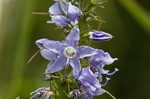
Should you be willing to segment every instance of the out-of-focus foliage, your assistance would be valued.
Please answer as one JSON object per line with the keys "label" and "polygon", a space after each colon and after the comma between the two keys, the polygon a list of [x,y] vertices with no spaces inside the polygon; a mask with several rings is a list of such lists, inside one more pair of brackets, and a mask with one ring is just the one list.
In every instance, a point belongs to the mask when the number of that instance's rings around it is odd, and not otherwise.
{"label": "out-of-focus foliage", "polygon": [[150,15],[147,10],[146,12],[146,9],[145,9],[139,4],[134,0],[129,0],[128,2],[125,0],[118,0],[122,6],[124,6],[129,13],[133,16],[142,28],[145,29],[150,35],[150,27],[149,29],[150,25]]}
{"label": "out-of-focus foliage", "polygon": [[[55,27],[55,25],[49,25],[45,23],[49,19],[49,15],[32,15],[32,12],[38,11],[39,12],[47,12],[49,7],[53,2],[49,0],[39,1],[41,0],[3,0],[1,8],[2,14],[0,13],[1,20],[0,21],[0,84],[0,99],[15,99],[15,97],[20,96],[21,99],[28,99],[30,92],[39,87],[47,87],[49,86],[46,81],[43,80],[43,73],[48,61],[45,61],[39,54],[28,64],[26,64],[27,60],[38,50],[34,43],[36,39],[43,38],[48,38],[54,40],[63,40],[65,37],[62,30]],[[92,42],[93,47],[97,48],[101,48],[110,53],[113,57],[118,57],[118,61],[112,65],[107,68],[109,68],[117,66],[120,70],[116,75],[112,77],[113,80],[108,83],[107,90],[111,91],[113,95],[120,99],[149,99],[150,97],[149,93],[150,87],[149,85],[150,81],[150,60],[150,46],[149,25],[144,25],[146,24],[150,24],[148,20],[145,24],[143,23],[146,22],[141,20],[147,20],[150,12],[149,0],[139,0],[133,1],[142,7],[142,12],[138,13],[140,8],[135,7],[133,10],[132,7],[127,8],[122,0],[106,0],[109,1],[105,4],[105,8],[98,8],[97,11],[102,20],[101,19],[102,24],[100,29],[112,34],[114,37],[111,41],[107,42],[100,43]],[[105,94],[95,98],[107,99],[111,98]],[[147,13],[147,17],[142,13]],[[130,0],[123,0],[128,2]],[[92,24],[95,26],[98,24]]]}
{"label": "out-of-focus foliage", "polygon": [[107,0],[91,0],[91,3],[94,4],[102,4]]}

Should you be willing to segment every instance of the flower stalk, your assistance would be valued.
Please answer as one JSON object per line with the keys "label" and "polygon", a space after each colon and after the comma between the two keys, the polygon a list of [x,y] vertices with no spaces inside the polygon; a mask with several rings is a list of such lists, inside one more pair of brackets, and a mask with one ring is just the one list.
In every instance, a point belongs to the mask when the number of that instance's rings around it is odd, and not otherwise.
{"label": "flower stalk", "polygon": [[113,98],[111,99],[116,99],[116,97],[114,96],[108,91],[104,89],[101,90],[104,90],[105,94],[106,93],[111,97]]}
{"label": "flower stalk", "polygon": [[[107,91],[102,88],[106,86],[110,79],[110,76],[114,75],[119,69],[115,69],[113,73],[108,70],[105,70],[104,67],[113,63],[118,58],[112,58],[109,53],[104,51],[100,49],[93,48],[89,46],[89,40],[101,42],[110,40],[112,37],[112,35],[102,31],[96,30],[90,26],[90,22],[92,21],[99,22],[96,15],[94,10],[88,9],[90,8],[99,6],[99,4],[102,4],[102,1],[96,0],[89,0],[86,2],[82,0],[77,1],[75,0],[55,0],[55,2],[49,9],[48,13],[42,12],[34,12],[31,14],[45,15],[49,14],[50,20],[47,21],[48,24],[53,24],[67,32],[66,38],[62,41],[49,40],[46,38],[42,38],[36,41],[37,48],[39,46],[41,56],[50,62],[45,70],[45,80],[50,82],[50,89],[44,88],[40,88],[33,92],[36,93],[30,97],[32,98],[40,97],[43,99],[68,99],[72,98],[75,99],[92,99],[96,96],[102,95],[102,94],[106,93],[114,99],[117,99]],[[88,41],[88,45],[83,45],[86,43],[79,43],[79,40]],[[37,52],[31,58],[28,62],[32,61],[32,58],[36,56]],[[106,80],[104,84],[102,82],[105,78]],[[83,32],[85,28],[88,32]],[[86,21],[88,17],[89,19],[90,21]]]}

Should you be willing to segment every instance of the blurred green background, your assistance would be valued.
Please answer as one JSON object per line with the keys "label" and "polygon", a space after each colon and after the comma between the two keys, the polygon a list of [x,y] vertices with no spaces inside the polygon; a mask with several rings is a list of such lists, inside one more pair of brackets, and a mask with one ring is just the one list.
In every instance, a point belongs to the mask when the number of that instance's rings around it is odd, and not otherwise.
{"label": "blurred green background", "polygon": [[[45,23],[49,19],[49,15],[32,15],[32,12],[46,12],[51,4],[54,3],[50,0],[43,0],[45,1],[37,0],[0,0],[0,99],[14,99],[18,96],[21,96],[21,99],[29,99],[29,93],[35,89],[41,87],[48,86],[48,82],[44,81],[43,74],[45,68],[48,62],[44,59],[38,54],[29,64],[26,64],[27,60],[39,49],[35,45],[35,40],[42,38],[48,38],[54,40],[63,40],[65,37],[62,30],[58,29],[55,25],[49,25]],[[93,47],[104,49],[104,50],[109,52],[114,57],[118,57],[119,60],[110,66],[113,68],[118,67],[120,71],[115,75],[112,78],[105,89],[109,90],[118,99],[150,99],[150,36],[150,0],[108,0],[108,4],[107,2],[104,9],[100,8],[97,9],[97,12],[102,18],[106,23],[100,29],[110,33],[115,37],[111,41],[98,43],[93,42]],[[112,99],[106,94],[94,98],[97,99]]]}

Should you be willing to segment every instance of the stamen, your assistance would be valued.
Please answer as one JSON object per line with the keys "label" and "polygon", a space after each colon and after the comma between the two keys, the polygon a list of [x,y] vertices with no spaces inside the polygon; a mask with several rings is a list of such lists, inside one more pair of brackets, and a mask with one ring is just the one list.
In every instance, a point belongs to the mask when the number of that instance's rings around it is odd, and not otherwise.
{"label": "stamen", "polygon": [[72,58],[76,57],[77,51],[76,53],[76,49],[70,46],[71,47],[66,47],[64,50],[64,55],[68,58]]}

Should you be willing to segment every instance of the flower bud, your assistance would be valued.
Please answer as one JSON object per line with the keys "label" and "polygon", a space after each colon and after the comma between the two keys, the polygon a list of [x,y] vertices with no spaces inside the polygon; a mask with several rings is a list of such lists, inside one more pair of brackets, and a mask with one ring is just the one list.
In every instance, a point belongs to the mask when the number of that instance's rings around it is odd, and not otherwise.
{"label": "flower bud", "polygon": [[111,39],[112,37],[112,35],[102,31],[91,31],[90,33],[89,31],[90,38],[91,40],[96,41],[107,41]]}

